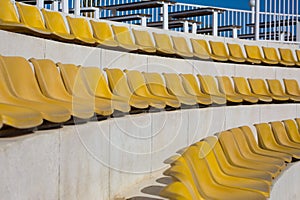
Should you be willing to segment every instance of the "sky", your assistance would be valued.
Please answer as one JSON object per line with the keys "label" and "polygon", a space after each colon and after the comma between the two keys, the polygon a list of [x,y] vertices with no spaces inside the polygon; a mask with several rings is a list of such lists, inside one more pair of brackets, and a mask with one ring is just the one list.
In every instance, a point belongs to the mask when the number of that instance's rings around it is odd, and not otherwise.
{"label": "sky", "polygon": [[213,6],[229,8],[232,8],[246,10],[250,10],[249,4],[249,0],[177,0],[177,2],[188,3],[202,5]]}

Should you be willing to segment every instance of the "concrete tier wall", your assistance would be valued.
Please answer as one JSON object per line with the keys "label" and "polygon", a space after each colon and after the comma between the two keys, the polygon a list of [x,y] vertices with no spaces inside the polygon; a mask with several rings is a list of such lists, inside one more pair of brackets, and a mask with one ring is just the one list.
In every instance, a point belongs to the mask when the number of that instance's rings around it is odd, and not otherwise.
{"label": "concrete tier wall", "polygon": [[[46,200],[95,199],[113,199],[117,197],[131,197],[133,186],[148,179],[164,170],[167,166],[163,164],[164,160],[180,149],[216,132],[243,125],[251,125],[256,123],[300,117],[300,104],[285,104],[280,105],[267,105],[233,106],[185,110],[155,113],[132,115],[121,118],[115,118],[99,122],[90,122],[86,124],[65,127],[55,130],[39,131],[34,134],[11,139],[0,139],[0,189],[1,199],[11,200],[40,199]],[[289,183],[294,184],[299,180],[299,167],[293,166],[275,185],[273,194],[288,193],[290,197],[285,199],[295,199],[293,195],[299,195],[298,187],[288,187]],[[283,199],[276,195],[272,195],[272,199]]]}
{"label": "concrete tier wall", "polygon": [[[256,123],[300,117],[300,105],[292,104],[282,104],[280,105],[258,105],[219,107],[133,115],[96,122],[73,126],[66,126],[61,129],[40,131],[30,135],[9,139],[0,139],[0,189],[1,199],[11,200],[20,199],[66,200],[73,199],[105,200],[128,196],[133,186],[162,172],[167,167],[162,163],[165,159],[174,154],[177,150],[190,144],[204,137],[229,128]],[[218,75],[239,76],[258,78],[293,78],[300,81],[300,70],[295,68],[272,67],[217,63],[204,61],[178,59],[128,53],[63,43],[8,32],[0,31],[0,54],[7,56],[17,56],[53,59],[55,62],[72,63],[85,66],[112,67],[131,69],[137,69],[141,71],[168,72]],[[296,164],[277,182],[272,193],[272,199],[281,199],[279,193],[290,193],[290,199],[298,194],[297,187],[287,187],[290,179],[294,180],[289,182],[294,184],[299,175],[295,169],[299,169]],[[205,38],[232,42],[232,39],[216,38],[205,36]],[[279,44],[265,43],[263,45],[279,46]]]}

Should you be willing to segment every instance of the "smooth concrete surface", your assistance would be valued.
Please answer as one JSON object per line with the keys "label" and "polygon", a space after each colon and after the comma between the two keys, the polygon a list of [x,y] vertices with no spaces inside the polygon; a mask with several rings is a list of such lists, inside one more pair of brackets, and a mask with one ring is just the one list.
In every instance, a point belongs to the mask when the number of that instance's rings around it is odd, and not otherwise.
{"label": "smooth concrete surface", "polygon": [[[174,154],[179,150],[205,137],[230,128],[256,123],[300,117],[299,104],[270,104],[268,105],[249,105],[203,108],[130,115],[120,118],[112,118],[104,121],[68,126],[56,130],[40,131],[30,135],[9,139],[0,139],[0,168],[3,172],[0,176],[0,191],[2,199],[36,199],[53,200],[58,199],[62,200],[77,199],[111,199],[127,197],[134,194],[141,196],[145,190],[133,191],[135,187],[143,184],[164,171],[168,166],[162,162]],[[274,187],[280,184],[286,183],[279,180]],[[284,192],[296,193],[288,190]]]}
{"label": "smooth concrete surface", "polygon": [[[14,33],[3,31],[0,30],[0,54],[6,56],[22,56],[28,59],[32,57],[40,59],[46,58],[51,59],[56,62],[69,63],[85,66],[96,66],[102,69],[106,67],[109,68],[132,69],[149,72],[170,73],[187,73],[218,76],[216,75],[237,76],[242,76],[248,78],[279,79],[286,78],[295,79],[300,81],[300,72],[297,68],[249,65],[233,63],[224,63],[214,62],[210,60],[206,61],[188,59],[170,58],[161,56],[147,55],[118,51],[65,43]],[[270,46],[274,44],[274,46],[279,47],[277,43],[248,41],[242,40],[233,40],[229,38],[219,38],[208,36],[196,36],[192,34],[187,35],[191,37],[197,37],[208,40],[220,40],[224,42],[235,42],[241,44],[262,44]],[[179,35],[183,36],[186,34],[169,31],[170,35]],[[283,43],[281,47],[294,49],[293,45],[288,46]],[[17,44],[17,48],[12,48],[12,44]],[[148,29],[154,31],[155,29]]]}

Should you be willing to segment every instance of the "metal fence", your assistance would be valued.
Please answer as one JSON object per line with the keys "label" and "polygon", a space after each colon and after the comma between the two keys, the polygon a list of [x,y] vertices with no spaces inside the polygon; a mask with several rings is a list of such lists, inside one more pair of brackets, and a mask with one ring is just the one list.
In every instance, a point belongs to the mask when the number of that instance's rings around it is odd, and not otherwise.
{"label": "metal fence", "polygon": [[[223,13],[218,15],[218,26],[229,26],[233,25],[242,27],[237,32],[238,37],[246,39],[255,39],[254,34],[257,27],[258,27],[259,37],[260,40],[267,40],[293,42],[300,41],[300,37],[296,35],[299,28],[299,5],[298,0],[260,0],[260,5],[259,14],[256,16],[260,18],[258,22],[255,26],[255,10],[254,7],[244,10],[224,8],[219,8],[225,10]],[[62,1],[68,1],[68,8],[76,8],[75,4],[80,5],[81,8],[105,6],[137,2],[143,1],[141,0],[59,0]],[[148,8],[150,9],[145,9],[129,11],[123,11],[117,12],[117,15],[140,14],[150,14],[152,17],[148,19],[148,22],[152,22],[161,21],[162,8]],[[207,6],[189,4],[177,3],[169,7],[168,11],[171,12],[190,10],[207,7]],[[188,18],[202,23],[198,27],[198,29],[210,27],[212,26],[212,15],[208,15],[206,16]],[[100,10],[99,17],[107,17],[112,15],[111,10]],[[232,37],[232,31],[219,32],[219,36]],[[183,31],[183,28],[176,28],[175,31]],[[86,16],[91,16],[90,14],[84,13],[80,14]],[[137,21],[131,21],[130,23],[140,23]]]}

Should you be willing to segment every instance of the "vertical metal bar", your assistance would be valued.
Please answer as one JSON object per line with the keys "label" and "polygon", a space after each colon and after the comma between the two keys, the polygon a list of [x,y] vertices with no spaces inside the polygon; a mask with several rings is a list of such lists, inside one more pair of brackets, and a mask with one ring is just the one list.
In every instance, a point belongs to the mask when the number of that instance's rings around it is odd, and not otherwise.
{"label": "vertical metal bar", "polygon": [[184,32],[187,33],[189,32],[189,22],[188,21],[184,21],[183,28]]}
{"label": "vertical metal bar", "polygon": [[215,11],[213,13],[213,24],[212,22],[213,28],[213,36],[217,36],[218,34],[218,13],[219,12]]}
{"label": "vertical metal bar", "polygon": [[37,0],[36,2],[36,6],[40,8],[44,8],[44,0]]}
{"label": "vertical metal bar", "polygon": [[259,13],[260,15],[260,0],[256,0],[255,7],[256,14],[255,21],[255,40],[259,40],[259,25],[260,21],[259,17],[260,19]]}
{"label": "vertical metal bar", "polygon": [[163,10],[163,29],[168,30],[168,20],[169,22],[168,15],[168,4],[167,3],[163,3],[163,8],[162,6]]}
{"label": "vertical metal bar", "polygon": [[80,0],[74,0],[74,14],[75,16],[79,16],[80,14]]}
{"label": "vertical metal bar", "polygon": [[62,12],[68,14],[69,12],[69,4],[68,0],[62,0],[61,2],[62,8]]}

